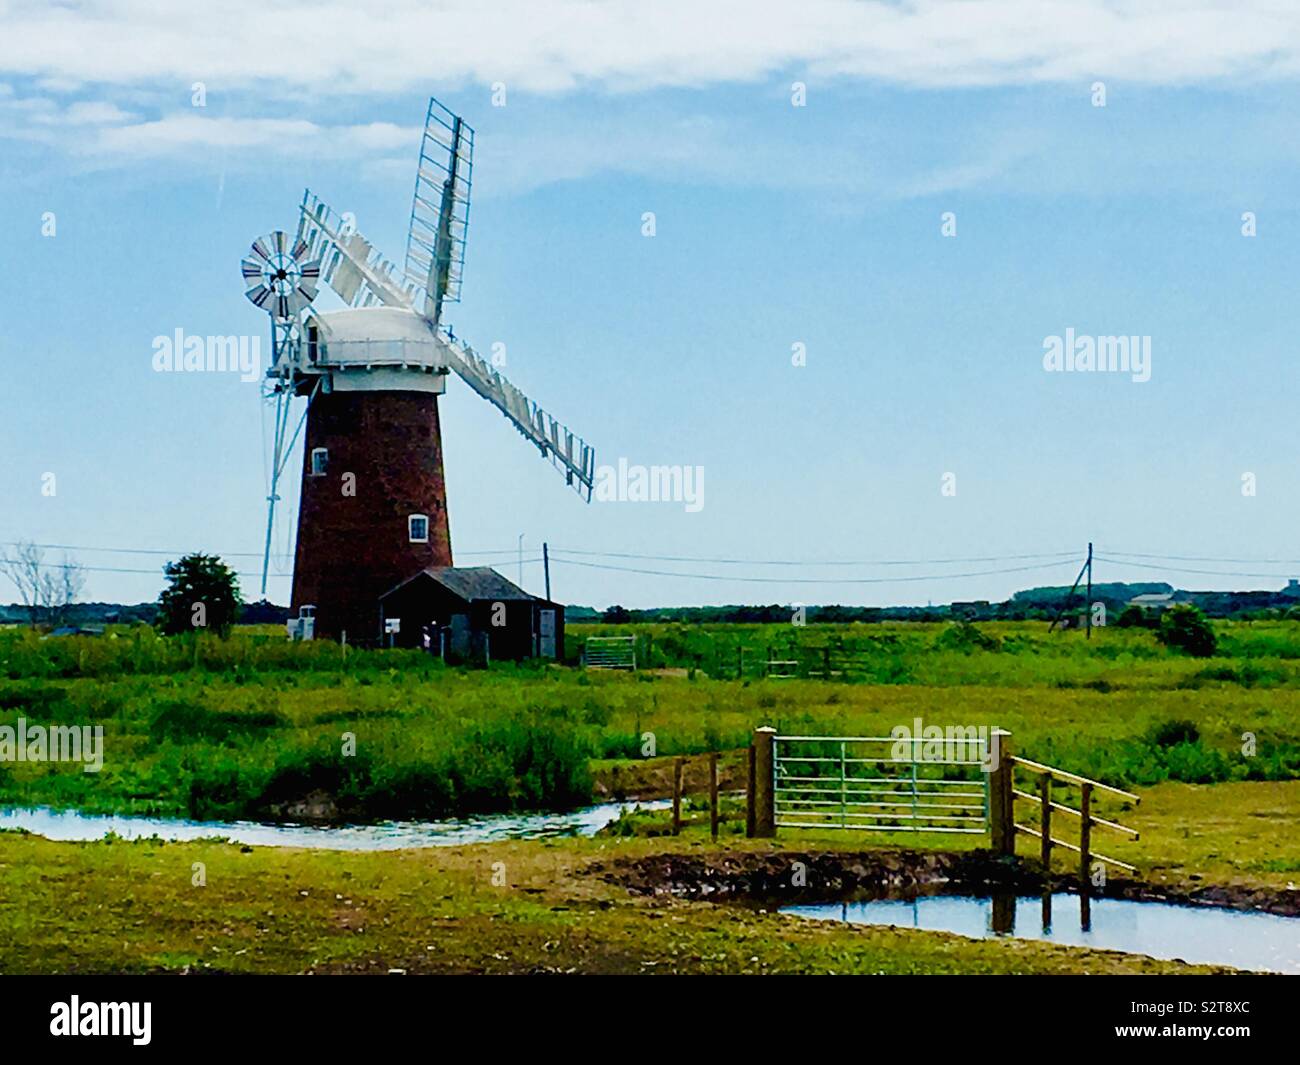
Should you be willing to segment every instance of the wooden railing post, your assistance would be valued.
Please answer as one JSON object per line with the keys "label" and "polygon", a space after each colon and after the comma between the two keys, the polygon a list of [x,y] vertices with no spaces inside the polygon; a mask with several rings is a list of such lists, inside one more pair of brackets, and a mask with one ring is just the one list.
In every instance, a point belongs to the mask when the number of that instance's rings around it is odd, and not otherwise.
{"label": "wooden railing post", "polygon": [[1090,840],[1092,819],[1090,810],[1092,785],[1088,783],[1084,783],[1079,786],[1081,791],[1080,812],[1081,817],[1080,838],[1080,895],[1087,895],[1090,884]]}
{"label": "wooden railing post", "polygon": [[1045,773],[1040,779],[1041,816],[1040,820],[1041,844],[1041,861],[1044,871],[1044,876],[1050,880],[1050,869],[1052,844],[1051,839],[1051,776]]}
{"label": "wooden railing post", "polygon": [[753,838],[755,834],[755,810],[755,781],[756,777],[755,766],[755,747],[752,740],[747,750],[748,761],[747,770],[746,797],[746,838]]}
{"label": "wooden railing post", "polygon": [[1010,732],[996,727],[992,735],[995,764],[990,774],[989,787],[990,828],[992,848],[996,855],[1013,856],[1015,852],[1014,799],[1012,792],[1012,737]]}
{"label": "wooden railing post", "polygon": [[771,838],[775,836],[774,749],[775,729],[766,726],[755,729],[753,736],[754,766],[752,788],[754,816],[754,828],[753,835],[757,838]]}
{"label": "wooden railing post", "polygon": [[683,785],[684,758],[677,758],[674,763],[673,805],[672,810],[672,833],[675,837],[680,834],[681,826],[681,804]]}
{"label": "wooden railing post", "polygon": [[716,752],[711,752],[709,757],[710,777],[710,806],[711,836],[713,840],[717,841],[719,828],[718,773],[718,756]]}

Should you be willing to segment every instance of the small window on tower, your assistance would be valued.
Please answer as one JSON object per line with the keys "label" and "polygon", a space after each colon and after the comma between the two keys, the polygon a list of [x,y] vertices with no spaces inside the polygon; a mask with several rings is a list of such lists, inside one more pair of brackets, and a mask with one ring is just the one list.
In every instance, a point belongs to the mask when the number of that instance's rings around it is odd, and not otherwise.
{"label": "small window on tower", "polygon": [[325,448],[314,448],[311,453],[311,476],[322,476],[326,475],[328,466],[328,450]]}
{"label": "small window on tower", "polygon": [[416,514],[408,517],[409,538],[411,542],[422,543],[428,543],[428,516]]}

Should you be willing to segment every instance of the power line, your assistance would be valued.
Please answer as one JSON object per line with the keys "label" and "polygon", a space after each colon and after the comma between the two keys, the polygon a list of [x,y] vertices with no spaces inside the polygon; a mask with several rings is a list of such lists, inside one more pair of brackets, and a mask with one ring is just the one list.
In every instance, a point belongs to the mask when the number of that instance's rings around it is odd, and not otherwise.
{"label": "power line", "polygon": [[[194,549],[178,550],[80,546],[55,544],[33,543],[32,546],[42,549],[85,552],[169,556],[180,557],[192,553]],[[483,551],[456,551],[458,555],[472,556],[517,554],[517,548]],[[263,552],[216,552],[217,557],[228,558],[248,557],[262,559]],[[5,546],[19,546],[23,541],[1,542]]]}
{"label": "power line", "polygon": [[575,559],[556,559],[563,564],[596,569],[659,576],[717,581],[776,584],[828,584],[839,585],[896,583],[935,580],[947,580],[1058,568],[1067,563],[1073,566],[1074,558],[1052,563],[968,572],[867,578],[818,578],[737,576],[728,574],[689,573],[664,571],[580,561]]}
{"label": "power line", "polygon": [[1111,564],[1158,572],[1173,572],[1225,577],[1268,578],[1278,580],[1287,580],[1291,578],[1286,574],[1240,571],[1209,570],[1130,561],[1097,555],[1095,560]]}
{"label": "power line", "polygon": [[[155,569],[139,569],[115,567],[103,567],[72,563],[36,562],[38,568],[63,570],[73,568],[89,572],[137,574],[157,576],[165,572],[162,566]],[[237,576],[245,577],[260,578],[260,572],[235,571]],[[12,564],[23,565],[28,564],[20,560],[5,558],[0,558],[0,564]],[[288,574],[273,574],[268,575],[277,579],[288,579]]]}
{"label": "power line", "polygon": [[1103,550],[1109,550],[1110,554],[1134,558],[1177,561],[1214,562],[1229,564],[1264,564],[1287,565],[1300,565],[1300,559],[1240,558],[1234,558],[1203,556],[1168,555],[1122,551],[1103,548]]}
{"label": "power line", "polygon": [[782,566],[854,566],[875,565],[886,566],[935,565],[983,562],[1017,561],[1031,559],[1061,559],[1078,557],[1078,549],[1046,553],[948,558],[901,560],[770,560],[747,558],[726,558],[699,556],[674,556],[551,548],[553,554],[630,559],[636,560]]}

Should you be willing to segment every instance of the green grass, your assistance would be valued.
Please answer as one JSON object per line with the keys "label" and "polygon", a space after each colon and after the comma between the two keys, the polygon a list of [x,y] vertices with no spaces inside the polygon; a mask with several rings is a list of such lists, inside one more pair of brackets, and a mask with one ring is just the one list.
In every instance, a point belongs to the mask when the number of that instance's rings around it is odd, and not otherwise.
{"label": "green grass", "polygon": [[[679,675],[588,673],[566,667],[500,664],[481,671],[450,669],[415,651],[348,652],[328,643],[294,644],[266,632],[165,640],[144,629],[119,630],[105,637],[41,640],[22,630],[0,630],[0,724],[28,721],[103,725],[106,749],[102,773],[84,774],[77,765],[0,764],[0,802],[81,807],[90,811],[224,818],[285,816],[284,807],[313,793],[325,793],[348,818],[427,817],[496,810],[570,807],[592,800],[592,761],[639,762],[649,733],[659,756],[744,747],[754,727],[767,723],[787,732],[883,736],[918,717],[931,724],[997,725],[1011,730],[1021,754],[1123,787],[1295,778],[1300,775],[1300,639],[1300,622],[1216,622],[1224,655],[1196,660],[1162,648],[1147,630],[1104,628],[1086,642],[1079,633],[1049,633],[1043,623],[998,623],[970,629],[939,624],[812,626],[641,626],[653,659],[681,661],[695,645],[742,640],[755,647],[795,639],[809,649],[836,639],[873,666],[876,681],[857,674],[787,680]],[[1193,732],[1171,735],[1170,722],[1188,722]],[[571,626],[569,642],[580,641],[589,626]]]}

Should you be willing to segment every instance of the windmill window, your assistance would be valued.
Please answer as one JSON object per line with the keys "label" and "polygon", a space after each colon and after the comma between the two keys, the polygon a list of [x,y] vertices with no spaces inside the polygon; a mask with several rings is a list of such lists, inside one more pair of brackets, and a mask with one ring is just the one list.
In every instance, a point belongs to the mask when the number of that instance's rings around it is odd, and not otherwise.
{"label": "windmill window", "polygon": [[408,521],[409,538],[412,543],[428,543],[428,516],[418,514],[409,516]]}
{"label": "windmill window", "polygon": [[324,448],[314,448],[311,453],[311,475],[317,477],[326,475],[328,466],[328,449]]}

